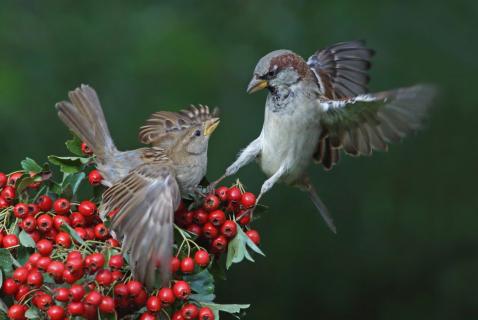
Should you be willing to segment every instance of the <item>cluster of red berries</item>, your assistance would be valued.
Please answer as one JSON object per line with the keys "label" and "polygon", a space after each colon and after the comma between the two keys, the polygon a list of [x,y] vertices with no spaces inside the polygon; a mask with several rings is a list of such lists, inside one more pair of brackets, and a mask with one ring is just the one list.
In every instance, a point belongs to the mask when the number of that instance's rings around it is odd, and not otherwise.
{"label": "cluster of red berries", "polygon": [[238,186],[233,186],[229,188],[225,186],[221,186],[215,190],[214,194],[210,194],[205,197],[202,207],[192,211],[187,210],[182,204],[175,214],[175,223],[198,237],[198,242],[208,247],[210,252],[218,255],[226,251],[228,242],[236,236],[237,232],[237,224],[245,228],[245,232],[254,243],[258,245],[260,241],[259,233],[255,230],[248,228],[251,221],[251,209],[256,205],[256,198],[254,194],[250,192],[242,192]]}
{"label": "cluster of red berries", "polygon": [[[35,174],[25,175],[25,170],[8,174],[0,173],[0,249],[15,258],[21,263],[5,267],[0,264],[0,271],[4,275],[1,292],[9,303],[8,314],[9,319],[20,320],[33,317],[57,320],[78,316],[88,319],[97,319],[100,314],[121,317],[134,314],[140,319],[158,319],[163,312],[172,320],[214,320],[216,313],[192,296],[191,279],[196,274],[207,271],[222,253],[226,252],[229,243],[241,227],[255,244],[259,244],[260,239],[257,231],[250,229],[251,215],[249,210],[255,206],[256,198],[252,193],[243,191],[241,186],[221,187],[204,198],[201,207],[194,210],[188,210],[183,202],[175,214],[175,224],[198,237],[184,236],[185,232],[181,231],[184,241],[177,246],[171,261],[173,280],[167,286],[150,290],[134,279],[120,248],[120,243],[112,237],[108,228],[108,220],[103,221],[97,210],[98,203],[88,199],[78,202],[63,194],[48,191],[55,182],[49,178],[31,183],[22,188],[18,187],[24,177],[31,177]],[[91,162],[86,161],[79,171],[88,171],[88,180],[91,186],[101,185],[102,177],[99,171],[90,167]],[[81,149],[84,155],[91,156],[91,150],[83,143]],[[115,211],[106,216],[112,217]]]}

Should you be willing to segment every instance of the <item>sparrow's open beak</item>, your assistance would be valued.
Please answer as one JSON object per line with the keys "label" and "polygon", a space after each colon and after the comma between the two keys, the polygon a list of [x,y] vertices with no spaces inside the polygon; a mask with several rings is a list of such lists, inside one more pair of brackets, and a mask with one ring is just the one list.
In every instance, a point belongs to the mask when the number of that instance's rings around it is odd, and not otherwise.
{"label": "sparrow's open beak", "polygon": [[255,75],[252,80],[250,82],[247,88],[247,93],[251,94],[260,90],[264,89],[268,87],[268,80],[258,79]]}
{"label": "sparrow's open beak", "polygon": [[213,118],[205,122],[204,136],[210,136],[215,130],[219,124],[220,123],[220,119],[218,118]]}

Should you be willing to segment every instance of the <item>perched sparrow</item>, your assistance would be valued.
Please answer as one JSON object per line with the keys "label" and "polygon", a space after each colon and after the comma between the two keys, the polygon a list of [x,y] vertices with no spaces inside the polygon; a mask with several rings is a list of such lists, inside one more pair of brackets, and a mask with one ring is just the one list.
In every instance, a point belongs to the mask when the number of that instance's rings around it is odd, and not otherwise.
{"label": "perched sparrow", "polygon": [[172,255],[173,235],[173,215],[180,202],[181,196],[194,191],[200,181],[206,175],[208,142],[210,136],[220,123],[214,112],[210,114],[208,106],[191,107],[179,112],[162,112],[154,113],[144,126],[140,128],[139,137],[141,142],[153,146],[129,151],[119,151],[112,141],[98,97],[91,87],[83,85],[68,94],[71,102],[63,101],[56,105],[60,119],[83,141],[89,146],[95,155],[95,159],[98,169],[104,177],[103,184],[109,187],[104,194],[100,214],[103,215],[114,210],[119,210],[113,217],[111,228],[123,241],[123,248],[130,253],[131,263],[135,277],[150,287],[154,286],[156,281],[156,266],[160,265],[163,282],[170,281],[170,260]]}
{"label": "perched sparrow", "polygon": [[330,169],[339,161],[339,152],[342,148],[347,155],[371,155],[373,150],[387,150],[387,143],[398,141],[408,133],[418,128],[434,95],[434,89],[428,86],[420,85],[376,93],[368,93],[367,85],[369,77],[367,72],[373,52],[365,47],[361,41],[339,43],[318,51],[306,61],[300,56],[289,50],[278,50],[265,55],[258,63],[246,92],[252,93],[267,88],[269,92],[266,102],[265,118],[261,134],[244,149],[234,163],[227,168],[225,175],[221,178],[235,174],[241,167],[256,159],[264,173],[269,177],[263,184],[258,199],[276,183],[281,182],[295,186],[307,192],[329,227],[335,233],[336,229],[332,219],[310,182],[306,171],[312,160],[323,165],[326,170]]}

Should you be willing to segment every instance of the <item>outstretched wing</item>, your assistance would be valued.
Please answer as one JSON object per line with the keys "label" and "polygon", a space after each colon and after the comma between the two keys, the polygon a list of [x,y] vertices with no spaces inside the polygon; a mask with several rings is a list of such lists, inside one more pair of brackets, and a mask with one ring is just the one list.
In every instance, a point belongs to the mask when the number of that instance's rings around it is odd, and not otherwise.
{"label": "outstretched wing", "polygon": [[103,213],[118,210],[112,220],[112,228],[123,241],[123,248],[130,253],[131,264],[135,277],[150,287],[154,286],[156,281],[156,270],[158,263],[161,269],[163,284],[170,280],[170,262],[172,254],[173,236],[173,215],[180,202],[180,191],[174,175],[173,169],[162,162],[155,162],[149,164],[145,164],[132,171],[130,174],[107,190],[103,197],[103,204],[100,211]]}
{"label": "outstretched wing", "polygon": [[367,87],[369,80],[368,71],[371,65],[370,61],[374,51],[365,47],[364,41],[351,41],[338,43],[324,49],[320,49],[308,59],[307,63],[316,76],[321,93],[325,97],[331,99],[340,99],[353,97],[369,92]]}
{"label": "outstretched wing", "polygon": [[[322,133],[320,141],[314,157],[316,161],[325,161],[327,151],[335,152],[342,148],[347,154],[356,155],[370,155],[373,149],[380,150],[386,150],[389,143],[398,141],[407,134],[419,128],[429,106],[435,94],[435,89],[427,85],[419,85],[411,87],[371,94],[367,94],[344,100],[326,100],[320,101],[320,106],[324,112],[321,118]],[[328,149],[321,147],[327,145]]]}

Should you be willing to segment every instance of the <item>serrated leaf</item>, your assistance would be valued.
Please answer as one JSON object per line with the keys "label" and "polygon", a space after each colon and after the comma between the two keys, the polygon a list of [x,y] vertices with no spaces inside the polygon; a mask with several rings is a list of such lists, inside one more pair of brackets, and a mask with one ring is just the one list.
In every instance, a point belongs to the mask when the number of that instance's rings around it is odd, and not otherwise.
{"label": "serrated leaf", "polygon": [[7,249],[1,248],[0,249],[0,267],[4,272],[8,272],[13,270],[13,268],[12,266],[14,262],[13,263],[13,259],[10,253]]}
{"label": "serrated leaf", "polygon": [[66,141],[65,144],[68,150],[72,153],[78,156],[84,156],[84,155],[81,148],[82,141],[74,134],[72,134],[72,139]]}
{"label": "serrated leaf", "polygon": [[190,299],[195,300],[195,301],[200,303],[207,302],[213,302],[216,296],[214,295],[216,294],[191,294],[189,297]]}
{"label": "serrated leaf", "polygon": [[226,269],[229,269],[233,263],[239,263],[245,258],[250,261],[254,263],[254,260],[247,249],[247,247],[251,248],[254,251],[264,256],[265,255],[252,241],[244,232],[240,226],[236,221],[237,229],[237,233],[235,237],[230,241],[228,245],[228,249],[226,261]]}
{"label": "serrated leaf", "polygon": [[19,263],[22,265],[24,265],[28,260],[31,254],[28,248],[23,246],[21,246],[17,248],[17,254],[16,254],[18,262]]}
{"label": "serrated leaf", "polygon": [[242,237],[245,239],[247,246],[257,253],[263,255],[261,256],[265,256],[265,255],[259,247],[245,234],[243,230],[238,227],[238,234],[241,234],[241,238]]}
{"label": "serrated leaf", "polygon": [[205,295],[214,293],[214,289],[215,287],[214,282],[214,278],[207,268],[203,270],[194,274],[183,276],[184,280],[190,284],[191,289],[195,292],[199,294]]}
{"label": "serrated leaf", "polygon": [[75,194],[76,194],[77,191],[81,183],[84,179],[86,175],[84,172],[73,173],[64,173],[64,177],[61,186],[63,192],[67,191],[71,196]]}
{"label": "serrated leaf", "polygon": [[215,319],[219,319],[219,311],[220,311],[235,315],[240,314],[243,309],[247,309],[251,306],[248,304],[222,304],[210,303],[204,302],[206,303],[202,303],[202,306],[207,307],[209,307],[213,312],[215,316]]}
{"label": "serrated leaf", "polygon": [[39,311],[34,307],[30,307],[25,313],[25,317],[29,319],[40,319],[41,317]]}
{"label": "serrated leaf", "polygon": [[21,165],[27,174],[28,173],[32,172],[36,174],[41,172],[43,169],[36,161],[32,159],[27,157],[26,159],[21,161]]}
{"label": "serrated leaf", "polygon": [[36,246],[35,242],[34,241],[29,234],[22,230],[19,235],[19,239],[22,246],[31,248],[35,248]]}
{"label": "serrated leaf", "polygon": [[62,224],[60,228],[62,230],[68,233],[72,238],[74,240],[78,243],[83,245],[85,242],[71,226],[67,224]]}
{"label": "serrated leaf", "polygon": [[88,163],[89,159],[88,158],[80,157],[62,157],[56,156],[50,155],[52,156],[48,156],[48,160],[54,165],[60,166],[60,171],[64,172],[65,173],[74,173],[79,172],[84,164]]}

